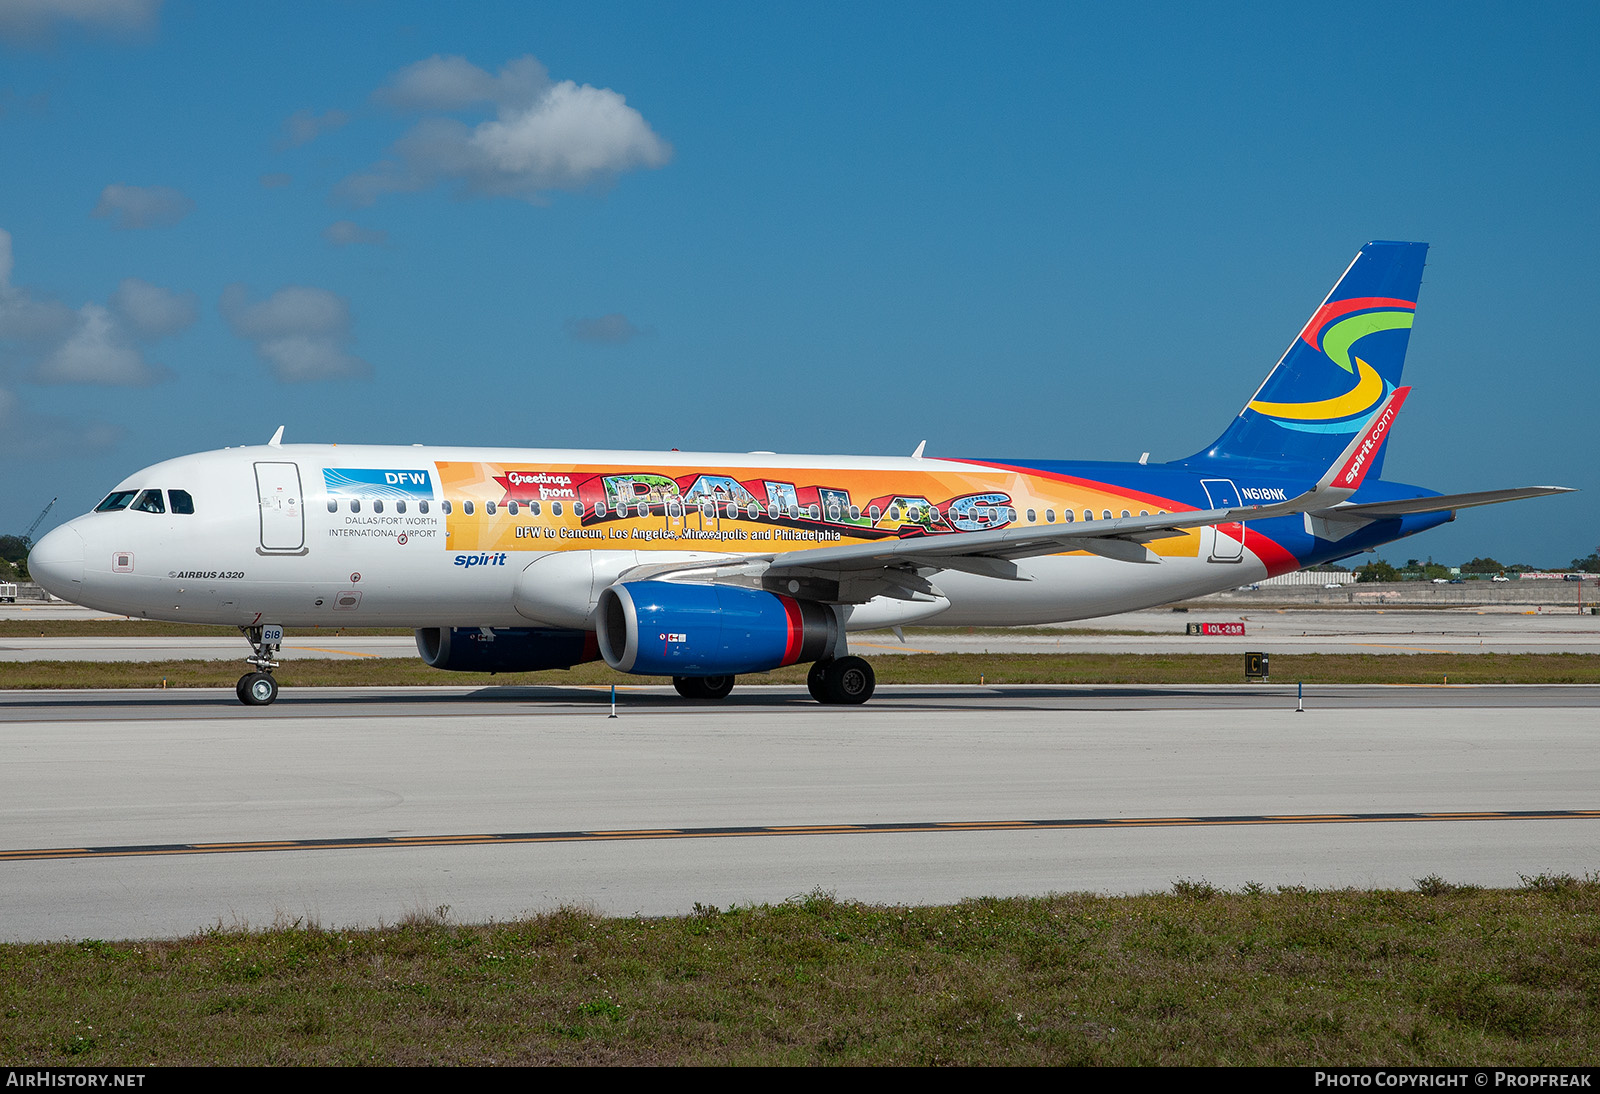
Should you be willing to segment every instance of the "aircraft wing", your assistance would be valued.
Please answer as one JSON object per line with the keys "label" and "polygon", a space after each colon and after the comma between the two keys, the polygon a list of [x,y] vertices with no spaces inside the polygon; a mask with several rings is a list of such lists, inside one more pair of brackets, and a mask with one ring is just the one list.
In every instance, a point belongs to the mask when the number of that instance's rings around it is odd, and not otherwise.
{"label": "aircraft wing", "polygon": [[1143,545],[1191,528],[1332,509],[1348,499],[1359,487],[1410,387],[1394,390],[1311,489],[1284,502],[1037,527],[1027,527],[915,538],[890,542],[817,548],[773,556],[766,576],[780,579],[785,573],[814,576],[907,567],[962,570],[992,576],[1018,578],[1013,559],[1080,550],[1127,562],[1158,563],[1160,558]]}
{"label": "aircraft wing", "polygon": [[1399,388],[1383,403],[1321,478],[1305,492],[1284,502],[1069,523],[917,537],[880,542],[814,548],[779,554],[748,555],[716,561],[639,567],[624,573],[623,580],[742,580],[812,598],[838,602],[859,602],[881,594],[908,598],[935,592],[924,574],[940,570],[958,570],[996,578],[1025,580],[1013,560],[1079,550],[1130,563],[1158,564],[1161,559],[1144,545],[1193,528],[1331,510],[1347,500],[1359,487],[1409,388]]}
{"label": "aircraft wing", "polygon": [[1407,513],[1435,512],[1563,492],[1566,488],[1534,487],[1351,505],[1348,500],[1360,486],[1409,388],[1395,390],[1314,486],[1285,502],[1038,526],[1030,526],[813,548],[779,554],[742,555],[688,564],[645,565],[626,572],[621,580],[741,581],[777,591],[833,602],[859,602],[881,595],[908,599],[937,594],[925,575],[941,570],[957,570],[1001,579],[1026,580],[1014,560],[1080,550],[1121,561],[1153,564],[1161,561],[1145,544],[1199,527],[1303,514],[1310,532],[1335,541],[1376,520]]}

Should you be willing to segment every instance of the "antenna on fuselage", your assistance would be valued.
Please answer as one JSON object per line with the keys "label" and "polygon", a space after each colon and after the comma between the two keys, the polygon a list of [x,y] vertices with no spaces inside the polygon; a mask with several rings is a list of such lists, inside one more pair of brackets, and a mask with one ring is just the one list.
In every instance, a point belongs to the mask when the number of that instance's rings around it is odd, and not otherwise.
{"label": "antenna on fuselage", "polygon": [[281,447],[281,443],[285,427],[281,424],[268,442],[269,447]]}

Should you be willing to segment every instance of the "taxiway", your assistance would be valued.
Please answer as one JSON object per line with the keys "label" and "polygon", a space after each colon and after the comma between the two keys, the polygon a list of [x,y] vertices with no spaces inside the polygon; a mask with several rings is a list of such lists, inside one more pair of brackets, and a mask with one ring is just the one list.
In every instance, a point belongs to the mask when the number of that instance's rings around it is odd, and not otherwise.
{"label": "taxiway", "polygon": [[0,939],[172,937],[213,926],[307,920],[327,926],[369,926],[448,906],[451,918],[485,921],[574,903],[610,913],[671,914],[702,904],[778,901],[819,888],[856,900],[909,903],[1060,890],[1141,891],[1201,877],[1216,885],[1409,886],[1425,875],[1500,887],[1545,870],[1579,875],[1600,868],[1600,687],[1324,687],[1307,691],[1307,712],[1295,713],[1292,685],[1177,687],[884,687],[865,708],[818,708],[799,688],[743,688],[722,704],[688,704],[663,688],[622,689],[614,720],[604,691],[575,688],[288,689],[272,708],[243,708],[228,691],[6,692],[0,708]]}

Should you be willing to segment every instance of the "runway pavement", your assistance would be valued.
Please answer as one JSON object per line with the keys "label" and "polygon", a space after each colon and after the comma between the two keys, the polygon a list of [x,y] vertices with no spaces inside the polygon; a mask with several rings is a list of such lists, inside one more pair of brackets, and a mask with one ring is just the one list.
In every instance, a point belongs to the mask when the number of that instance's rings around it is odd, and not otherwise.
{"label": "runway pavement", "polygon": [[502,918],[570,903],[615,913],[669,914],[705,904],[778,901],[819,888],[864,901],[919,902],[1055,890],[1142,891],[1197,877],[1217,885],[1408,886],[1427,874],[1487,885],[1517,885],[1519,874],[1600,870],[1600,687],[1323,687],[1308,692],[1306,713],[1295,713],[1292,686],[1085,687],[886,686],[865,708],[820,708],[795,688],[741,688],[724,704],[689,704],[662,688],[623,689],[614,721],[604,691],[578,688],[289,689],[272,708],[243,708],[228,691],[5,692],[0,702],[0,939],[174,936],[211,926],[307,919],[329,926],[365,926],[446,905],[458,920]]}

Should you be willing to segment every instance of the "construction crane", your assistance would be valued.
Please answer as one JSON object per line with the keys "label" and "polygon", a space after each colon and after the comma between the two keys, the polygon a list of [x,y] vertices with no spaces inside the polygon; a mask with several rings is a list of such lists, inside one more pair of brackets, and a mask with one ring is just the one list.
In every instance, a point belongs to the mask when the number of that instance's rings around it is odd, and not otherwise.
{"label": "construction crane", "polygon": [[31,547],[33,534],[45,518],[58,499],[58,497],[53,497],[29,527],[22,538],[25,547]]}

